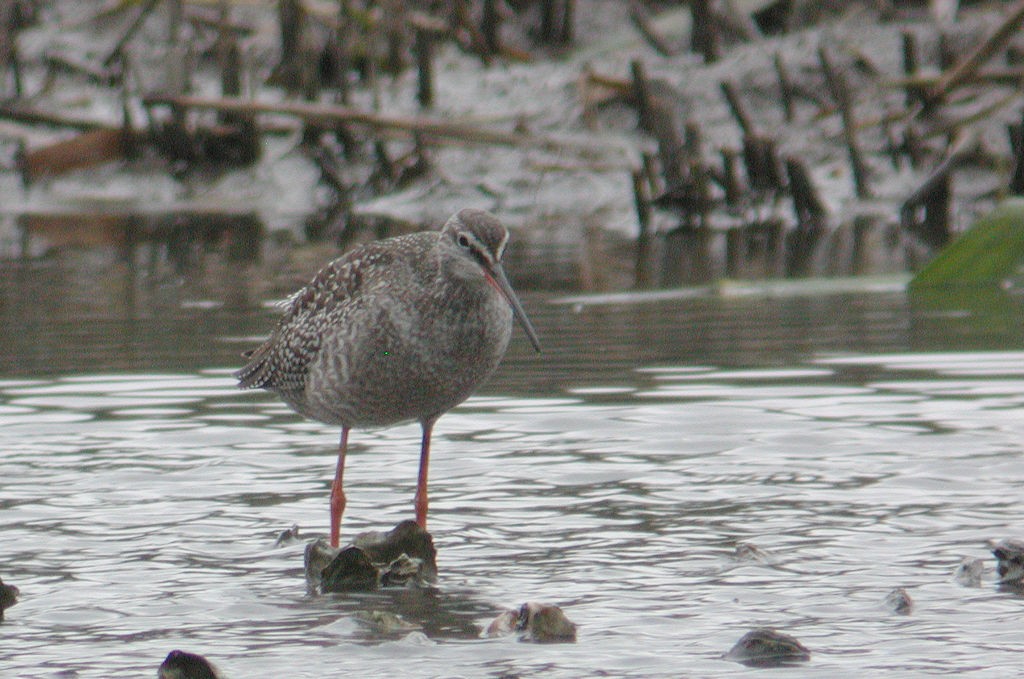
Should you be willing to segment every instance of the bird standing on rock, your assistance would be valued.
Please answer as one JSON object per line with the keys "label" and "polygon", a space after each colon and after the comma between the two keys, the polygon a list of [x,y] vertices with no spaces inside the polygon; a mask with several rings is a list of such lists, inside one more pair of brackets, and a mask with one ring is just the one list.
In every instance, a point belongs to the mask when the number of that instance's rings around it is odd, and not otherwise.
{"label": "bird standing on rock", "polygon": [[429,451],[433,425],[440,416],[469,397],[481,382],[494,371],[506,351],[511,337],[513,317],[521,324],[535,350],[540,351],[539,341],[500,264],[509,235],[497,217],[485,211],[465,208],[450,218],[439,232],[423,232],[374,242],[356,249],[329,263],[304,287],[290,298],[284,315],[265,344],[246,354],[247,364],[235,374],[242,388],[263,388],[278,394],[287,405],[305,417],[342,427],[335,478],[331,489],[331,546],[338,547],[341,517],[346,503],[343,476],[348,435],[352,427],[377,427],[415,420],[422,426],[421,454],[415,504],[417,524],[426,529]]}

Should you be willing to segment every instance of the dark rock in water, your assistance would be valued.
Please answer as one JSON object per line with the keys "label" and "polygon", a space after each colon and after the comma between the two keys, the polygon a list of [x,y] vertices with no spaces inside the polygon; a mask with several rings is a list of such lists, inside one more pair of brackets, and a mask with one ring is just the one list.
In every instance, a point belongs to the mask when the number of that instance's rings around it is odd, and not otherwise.
{"label": "dark rock in water", "polygon": [[0,621],[4,620],[4,610],[16,604],[19,591],[16,586],[4,584],[0,579]]}
{"label": "dark rock in water", "polygon": [[173,649],[168,655],[158,669],[158,679],[219,679],[219,675],[209,661],[200,655]]}
{"label": "dark rock in water", "polygon": [[379,586],[380,572],[361,549],[351,546],[341,550],[321,573],[321,592],[370,591],[375,589]]}
{"label": "dark rock in water", "polygon": [[569,620],[558,606],[534,602],[527,602],[517,609],[511,609],[501,613],[488,627],[484,635],[491,637],[503,636],[516,632],[520,633],[520,640],[542,643],[576,642],[577,626]]}
{"label": "dark rock in water", "polygon": [[723,657],[751,667],[771,667],[810,660],[810,651],[793,637],[769,628],[759,628],[746,633]]}
{"label": "dark rock in water", "polygon": [[358,535],[350,546],[340,550],[332,549],[325,540],[321,539],[307,545],[305,556],[305,571],[310,588],[322,592],[371,591],[378,588],[410,585],[427,586],[437,580],[436,552],[430,535],[413,521],[404,521],[389,532],[369,532]]}
{"label": "dark rock in water", "polygon": [[290,528],[281,532],[275,540],[274,547],[280,547],[294,544],[302,540],[299,535],[299,528],[297,524],[293,524]]}
{"label": "dark rock in water", "polygon": [[411,559],[419,559],[422,563],[421,576],[432,581],[436,579],[437,574],[436,563],[436,552],[431,535],[412,520],[401,521],[393,530],[386,533],[376,532],[367,532],[357,535],[352,544],[364,551],[373,563],[377,564],[394,562],[404,555]]}
{"label": "dark rock in water", "polygon": [[1024,585],[1024,541],[1017,539],[1005,539],[996,544],[991,550],[997,561],[997,571],[1000,583],[1005,584]]}
{"label": "dark rock in water", "polygon": [[984,563],[981,559],[970,557],[964,557],[954,573],[954,580],[961,585],[971,587],[977,587],[981,585],[983,576],[985,569]]}
{"label": "dark rock in water", "polygon": [[908,615],[912,612],[913,606],[913,602],[909,594],[905,588],[900,587],[892,589],[886,596],[885,601],[886,606],[895,613],[903,615]]}

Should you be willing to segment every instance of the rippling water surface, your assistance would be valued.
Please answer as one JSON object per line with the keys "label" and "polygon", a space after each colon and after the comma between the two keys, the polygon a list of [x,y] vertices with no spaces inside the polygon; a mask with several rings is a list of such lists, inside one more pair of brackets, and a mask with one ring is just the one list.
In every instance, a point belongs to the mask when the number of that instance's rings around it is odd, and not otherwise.
{"label": "rippling water surface", "polygon": [[[591,305],[527,294],[525,301],[546,347],[538,358],[519,337],[504,365],[480,394],[439,421],[432,463],[431,523],[441,576],[437,591],[338,596],[308,596],[302,573],[302,544],[274,548],[275,536],[294,523],[308,539],[324,533],[337,430],[298,418],[267,394],[237,391],[230,376],[239,351],[269,329],[274,314],[215,294],[190,300],[175,293],[134,307],[26,302],[6,288],[0,382],[0,578],[21,588],[21,600],[0,624],[0,675],[15,677],[150,677],[171,648],[203,653],[229,677],[408,676],[728,676],[770,671],[772,676],[1013,675],[1020,669],[1022,595],[995,586],[987,540],[1023,535],[1024,350],[1019,307],[1012,299],[994,311],[917,304],[901,293],[688,299]],[[416,424],[354,434],[346,477],[349,500],[344,532],[386,529],[412,514],[419,434]],[[556,602],[580,628],[578,644],[541,645],[479,637],[481,630],[500,610],[530,600]],[[809,664],[773,670],[751,670],[721,657],[746,630],[767,625],[797,636],[813,652]],[[394,611],[422,629],[393,635],[369,629],[355,613],[370,610]],[[964,556],[985,559],[990,571],[979,587],[960,586],[951,576]],[[914,598],[911,615],[894,614],[883,600],[898,585]],[[737,542],[753,543],[768,554],[762,561],[736,559]],[[74,296],[82,291],[43,285],[38,293]]]}

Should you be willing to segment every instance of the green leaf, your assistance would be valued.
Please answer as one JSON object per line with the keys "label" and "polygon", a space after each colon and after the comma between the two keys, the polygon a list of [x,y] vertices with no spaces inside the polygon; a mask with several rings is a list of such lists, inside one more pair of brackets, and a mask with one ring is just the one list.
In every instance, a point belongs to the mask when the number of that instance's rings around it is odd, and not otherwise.
{"label": "green leaf", "polygon": [[945,248],[910,281],[910,290],[932,287],[951,286],[999,286],[1009,279],[1016,277],[1024,260],[1024,199],[1016,198],[1004,201],[991,212],[977,220],[975,224]]}

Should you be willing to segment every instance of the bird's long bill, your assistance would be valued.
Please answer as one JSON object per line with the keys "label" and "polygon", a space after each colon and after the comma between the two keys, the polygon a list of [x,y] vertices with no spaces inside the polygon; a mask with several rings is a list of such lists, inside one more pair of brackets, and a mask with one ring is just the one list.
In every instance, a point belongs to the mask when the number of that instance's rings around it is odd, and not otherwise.
{"label": "bird's long bill", "polygon": [[509,303],[512,308],[514,316],[521,325],[534,349],[539,353],[541,351],[538,337],[531,323],[527,317],[521,305],[506,276],[500,263],[496,263],[490,272],[492,280],[497,288]]}

